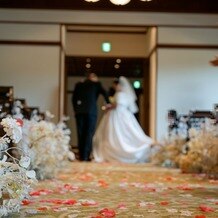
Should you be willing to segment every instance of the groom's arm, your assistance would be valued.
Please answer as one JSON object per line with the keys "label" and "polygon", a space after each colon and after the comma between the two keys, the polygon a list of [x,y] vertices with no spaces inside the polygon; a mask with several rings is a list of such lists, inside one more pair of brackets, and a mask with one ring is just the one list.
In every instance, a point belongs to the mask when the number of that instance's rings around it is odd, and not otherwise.
{"label": "groom's arm", "polygon": [[104,98],[107,104],[111,104],[110,103],[109,97],[107,92],[103,87],[101,83],[99,81],[99,94],[101,94]]}
{"label": "groom's arm", "polygon": [[79,84],[78,82],[75,86],[73,93],[72,100],[73,107],[75,108],[77,103],[78,97],[78,88]]}

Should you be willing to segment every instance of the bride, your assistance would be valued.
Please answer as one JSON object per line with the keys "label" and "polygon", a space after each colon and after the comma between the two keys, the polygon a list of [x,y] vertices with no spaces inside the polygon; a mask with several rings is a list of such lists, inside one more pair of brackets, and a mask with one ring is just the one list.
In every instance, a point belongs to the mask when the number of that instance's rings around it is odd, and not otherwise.
{"label": "bride", "polygon": [[130,83],[125,77],[121,76],[119,79],[119,82],[116,89],[115,99],[115,103],[113,107],[105,113],[97,129],[93,139],[93,155],[96,162],[104,162],[102,161],[115,162],[133,163],[148,162],[151,150],[151,145],[153,141],[150,137],[146,136],[136,119],[134,115],[138,110],[136,103],[137,98],[135,93]]}

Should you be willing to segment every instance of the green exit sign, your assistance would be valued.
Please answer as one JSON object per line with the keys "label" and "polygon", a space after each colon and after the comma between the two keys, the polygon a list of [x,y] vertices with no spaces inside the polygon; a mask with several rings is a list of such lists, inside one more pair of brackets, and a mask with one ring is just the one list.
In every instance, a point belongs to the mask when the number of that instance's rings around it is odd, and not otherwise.
{"label": "green exit sign", "polygon": [[105,52],[110,52],[111,50],[111,43],[109,42],[103,42],[102,45],[102,51]]}

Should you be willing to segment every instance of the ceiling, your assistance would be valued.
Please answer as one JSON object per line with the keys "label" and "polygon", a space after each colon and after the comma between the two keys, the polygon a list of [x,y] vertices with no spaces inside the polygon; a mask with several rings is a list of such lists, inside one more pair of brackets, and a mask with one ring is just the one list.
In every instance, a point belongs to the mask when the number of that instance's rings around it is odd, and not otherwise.
{"label": "ceiling", "polygon": [[111,11],[133,11],[156,12],[163,12],[194,13],[209,13],[218,14],[218,0],[153,0],[149,2],[145,2],[138,0],[133,0],[128,4],[124,6],[118,6],[114,5],[108,0],[100,0],[99,2],[91,3],[87,2],[83,0],[0,0],[0,8],[33,9],[44,9],[77,10],[88,10]]}
{"label": "ceiling", "polygon": [[149,63],[147,59],[141,58],[128,58],[112,57],[114,58],[108,57],[79,57],[67,56],[65,60],[66,62],[66,72],[67,76],[84,76],[86,72],[90,70],[94,72],[100,77],[118,77],[122,75],[124,75],[128,77],[137,78],[142,78],[144,73],[148,71],[149,67]]}

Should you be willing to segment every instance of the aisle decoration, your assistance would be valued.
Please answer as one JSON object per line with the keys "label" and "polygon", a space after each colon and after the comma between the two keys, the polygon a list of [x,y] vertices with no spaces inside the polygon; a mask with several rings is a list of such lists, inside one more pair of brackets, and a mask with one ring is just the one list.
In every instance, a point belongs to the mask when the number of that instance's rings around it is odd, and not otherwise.
{"label": "aisle decoration", "polygon": [[29,193],[31,186],[35,180],[35,172],[32,170],[27,170],[30,163],[30,159],[28,155],[22,150],[20,150],[21,156],[19,159],[16,158],[11,155],[10,150],[19,148],[8,148],[8,144],[12,142],[13,143],[17,143],[21,140],[22,136],[21,122],[12,118],[8,117],[3,119],[0,124],[3,128],[5,134],[0,138],[0,217],[5,216],[11,213],[18,212],[20,209],[21,204],[23,200],[29,197]]}
{"label": "aisle decoration", "polygon": [[152,158],[152,162],[157,165],[160,165],[166,167],[174,167],[179,168],[185,173],[203,173],[212,178],[218,178],[218,125],[214,124],[213,120],[207,120],[205,124],[199,129],[191,128],[189,131],[189,140],[187,140],[181,135],[175,135],[166,140],[165,141],[158,151]]}
{"label": "aisle decoration", "polygon": [[186,155],[181,156],[180,163],[180,167],[183,172],[188,173],[204,173],[211,177],[218,178],[218,125],[214,125],[211,123],[209,123],[202,129],[198,131],[191,129],[189,134],[190,136],[190,140],[188,143],[188,151]]}
{"label": "aisle decoration", "polygon": [[183,137],[179,136],[174,136],[167,139],[165,140],[151,159],[152,163],[153,163],[156,165],[162,166],[165,167],[174,167],[178,168],[179,166],[181,155],[185,152],[186,148],[186,144],[185,146],[186,141]]}
{"label": "aisle decoration", "polygon": [[74,160],[75,158],[74,154],[69,150],[70,146],[69,147],[70,137],[70,131],[67,127],[65,123],[66,119],[64,118],[56,125],[50,121],[51,115],[47,111],[47,116],[46,120],[40,120],[38,121],[34,119],[30,120],[24,120],[23,132],[24,136],[18,146],[23,149],[30,154],[31,159],[31,163],[30,165],[31,169],[35,170],[37,175],[37,179],[41,179],[39,180],[54,178],[66,163],[69,160],[67,159]]}

